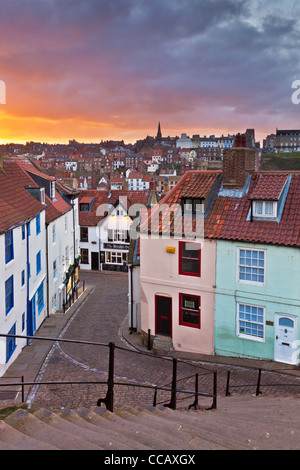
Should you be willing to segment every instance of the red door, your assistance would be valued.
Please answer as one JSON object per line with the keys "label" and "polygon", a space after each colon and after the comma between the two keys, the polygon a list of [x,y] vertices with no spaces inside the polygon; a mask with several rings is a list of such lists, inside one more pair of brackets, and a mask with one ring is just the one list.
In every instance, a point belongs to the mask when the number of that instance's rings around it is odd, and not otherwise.
{"label": "red door", "polygon": [[156,334],[161,335],[172,337],[172,297],[167,297],[156,295],[155,298],[155,308],[156,330]]}

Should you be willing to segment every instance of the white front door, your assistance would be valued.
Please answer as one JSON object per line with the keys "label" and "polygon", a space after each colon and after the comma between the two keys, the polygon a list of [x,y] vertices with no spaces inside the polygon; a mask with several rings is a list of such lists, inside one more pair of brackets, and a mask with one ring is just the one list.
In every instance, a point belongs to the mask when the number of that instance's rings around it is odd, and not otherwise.
{"label": "white front door", "polygon": [[282,314],[275,314],[275,341],[274,360],[290,364],[297,364],[297,352],[296,329],[296,317],[288,315]]}

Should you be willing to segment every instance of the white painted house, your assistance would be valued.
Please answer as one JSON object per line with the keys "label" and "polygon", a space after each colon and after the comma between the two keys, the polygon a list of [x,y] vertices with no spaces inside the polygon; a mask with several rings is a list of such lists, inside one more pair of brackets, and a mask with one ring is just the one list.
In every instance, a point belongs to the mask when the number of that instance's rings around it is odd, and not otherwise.
{"label": "white painted house", "polygon": [[127,271],[127,266],[129,246],[129,231],[135,214],[134,209],[135,204],[141,204],[146,206],[149,193],[149,191],[131,191],[121,190],[107,191],[88,190],[84,191],[80,191],[79,198],[80,247],[81,260],[80,265],[80,269],[98,270]]}
{"label": "white painted house", "polygon": [[[0,292],[4,294],[0,296],[0,332],[7,335],[32,336],[44,320],[47,314],[46,265],[46,253],[45,208],[42,191],[37,191],[37,198],[31,195],[29,187],[27,191],[11,177],[7,168],[3,169],[2,160],[0,166]],[[2,337],[0,341],[0,377],[4,374],[7,369],[27,344],[27,338]]]}
{"label": "white painted house", "polygon": [[55,179],[39,171],[30,161],[21,159],[5,162],[5,166],[15,177],[19,181],[34,195],[41,190],[43,194],[46,211],[44,224],[46,236],[45,247],[47,278],[45,285],[48,300],[47,307],[48,314],[54,313],[59,310],[62,310],[78,281],[78,269],[76,270],[79,260],[79,235],[78,212],[78,192],[64,185],[57,183]]}

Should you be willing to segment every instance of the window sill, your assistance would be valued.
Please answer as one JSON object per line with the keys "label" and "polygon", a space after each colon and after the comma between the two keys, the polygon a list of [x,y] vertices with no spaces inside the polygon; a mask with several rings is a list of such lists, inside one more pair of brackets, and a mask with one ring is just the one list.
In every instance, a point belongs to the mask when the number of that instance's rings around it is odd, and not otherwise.
{"label": "window sill", "polygon": [[241,339],[244,339],[257,342],[264,343],[265,343],[265,338],[261,338],[248,335],[240,333],[237,333],[237,337]]}

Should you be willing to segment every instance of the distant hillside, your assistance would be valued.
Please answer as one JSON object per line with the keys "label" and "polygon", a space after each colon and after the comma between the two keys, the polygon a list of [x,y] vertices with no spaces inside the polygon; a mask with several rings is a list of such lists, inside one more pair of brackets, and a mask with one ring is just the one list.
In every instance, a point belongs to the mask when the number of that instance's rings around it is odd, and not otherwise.
{"label": "distant hillside", "polygon": [[277,154],[272,153],[267,155],[262,154],[262,163],[261,170],[300,170],[300,152],[292,152],[288,153],[281,153],[283,154],[275,153]]}

